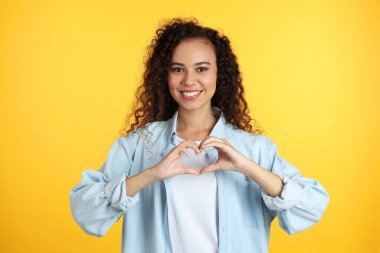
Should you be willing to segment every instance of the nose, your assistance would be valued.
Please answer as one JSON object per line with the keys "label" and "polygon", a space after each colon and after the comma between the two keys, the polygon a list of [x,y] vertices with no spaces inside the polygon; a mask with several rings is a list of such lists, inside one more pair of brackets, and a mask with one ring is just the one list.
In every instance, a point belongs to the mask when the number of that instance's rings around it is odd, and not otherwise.
{"label": "nose", "polygon": [[192,72],[193,71],[188,71],[185,73],[184,80],[184,84],[187,85],[193,85],[196,81],[195,73],[194,75]]}

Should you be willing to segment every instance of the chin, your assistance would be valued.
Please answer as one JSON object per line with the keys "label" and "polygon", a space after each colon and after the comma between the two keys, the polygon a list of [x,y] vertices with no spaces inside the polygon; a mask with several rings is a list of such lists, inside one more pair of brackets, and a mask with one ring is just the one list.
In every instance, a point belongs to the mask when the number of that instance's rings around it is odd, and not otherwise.
{"label": "chin", "polygon": [[[185,110],[189,110],[193,111],[194,110],[198,110],[204,108],[207,103],[205,105],[204,101],[203,104],[200,100],[198,103],[192,103],[194,104],[186,103],[178,103],[178,108],[181,108]],[[211,105],[210,106],[211,108]]]}

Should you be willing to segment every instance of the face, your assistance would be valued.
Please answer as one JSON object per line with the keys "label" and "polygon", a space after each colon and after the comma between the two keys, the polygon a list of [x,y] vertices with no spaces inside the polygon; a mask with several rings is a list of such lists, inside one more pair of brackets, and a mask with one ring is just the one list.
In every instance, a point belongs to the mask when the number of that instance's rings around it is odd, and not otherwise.
{"label": "face", "polygon": [[207,40],[198,38],[184,39],[177,45],[173,52],[172,58],[168,70],[168,84],[171,95],[178,104],[180,109],[191,110],[195,110],[208,107],[211,107],[211,99],[215,93],[217,76],[216,56],[212,44]]}

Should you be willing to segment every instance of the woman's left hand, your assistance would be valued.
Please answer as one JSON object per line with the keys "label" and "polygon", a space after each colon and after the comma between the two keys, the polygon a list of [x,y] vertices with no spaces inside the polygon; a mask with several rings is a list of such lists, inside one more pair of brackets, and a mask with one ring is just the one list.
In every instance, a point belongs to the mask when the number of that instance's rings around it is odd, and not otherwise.
{"label": "woman's left hand", "polygon": [[200,172],[201,174],[212,171],[218,170],[223,168],[225,170],[234,170],[240,172],[244,165],[247,164],[248,159],[242,154],[233,147],[230,143],[225,140],[221,139],[212,136],[208,136],[200,143],[199,147],[201,151],[208,147],[213,147],[217,149],[218,153],[218,158],[216,162],[208,165],[201,169]]}

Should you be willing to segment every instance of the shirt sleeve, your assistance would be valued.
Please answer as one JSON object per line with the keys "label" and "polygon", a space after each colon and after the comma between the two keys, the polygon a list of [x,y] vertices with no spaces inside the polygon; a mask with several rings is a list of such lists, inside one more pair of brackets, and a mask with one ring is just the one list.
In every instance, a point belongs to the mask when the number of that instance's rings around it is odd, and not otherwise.
{"label": "shirt sleeve", "polygon": [[287,161],[278,155],[278,147],[271,141],[268,147],[268,170],[280,177],[284,184],[282,191],[280,196],[274,197],[270,196],[261,188],[261,194],[265,204],[271,211],[277,214],[280,226],[284,231],[290,235],[297,233],[308,228],[321,219],[324,212],[327,207],[329,200],[329,195],[322,185],[315,179],[303,177],[297,169]]}
{"label": "shirt sleeve", "polygon": [[139,192],[132,197],[127,196],[125,180],[130,171],[134,155],[136,144],[134,131],[125,136],[118,138],[112,145],[108,153],[107,158],[99,170],[93,170],[91,169],[83,171],[81,182],[74,187],[70,192],[70,198],[71,212],[74,219],[87,234],[94,235],[100,237],[104,236],[105,234],[116,221],[118,221],[122,214],[126,212],[139,201]]}

